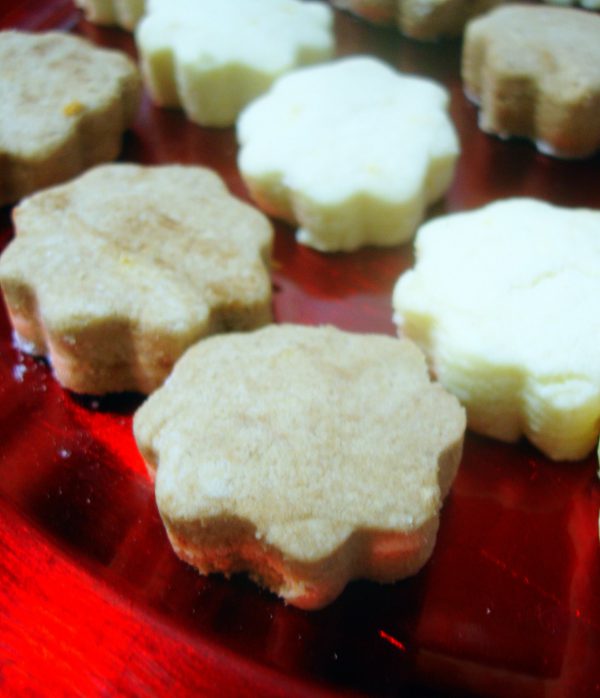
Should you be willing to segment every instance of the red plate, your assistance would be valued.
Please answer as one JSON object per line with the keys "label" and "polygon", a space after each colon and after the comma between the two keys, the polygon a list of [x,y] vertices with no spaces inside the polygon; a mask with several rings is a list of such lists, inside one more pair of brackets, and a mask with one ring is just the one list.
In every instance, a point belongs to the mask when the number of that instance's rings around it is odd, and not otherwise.
{"label": "red plate", "polygon": [[[505,445],[468,434],[461,470],[444,509],[437,547],[429,564],[416,577],[388,587],[357,581],[330,607],[312,614],[289,607],[244,579],[202,578],[174,556],[163,532],[149,482],[131,436],[131,416],[140,399],[128,396],[97,401],[75,397],[58,387],[45,363],[24,356],[13,348],[5,311],[0,312],[0,691],[5,695],[210,695],[313,696],[346,693],[423,696],[451,695],[580,697],[600,694],[600,568],[598,526],[600,499],[595,456],[576,464],[551,463],[527,444]],[[378,55],[404,71],[433,77],[448,86],[463,149],[454,186],[436,212],[469,209],[499,197],[528,194],[566,205],[600,206],[600,158],[568,164],[541,156],[526,142],[501,142],[477,131],[475,110],[461,92],[458,43],[419,44],[338,13],[336,23],[340,54],[366,52]],[[291,229],[279,224],[275,255],[275,305],[277,320],[311,324],[329,322],[344,328],[392,333],[390,293],[398,274],[411,264],[411,246],[327,256],[295,244]],[[201,163],[219,170],[235,194],[247,196],[235,166],[236,146],[233,130],[206,130],[191,124],[178,112],[156,110],[146,99],[132,133],[127,136],[122,159],[146,163],[173,162]],[[40,30],[58,26],[133,54],[132,38],[122,31],[101,29],[84,22],[69,0],[3,1],[0,26]],[[0,239],[3,247],[12,235],[7,209],[0,213]]]}

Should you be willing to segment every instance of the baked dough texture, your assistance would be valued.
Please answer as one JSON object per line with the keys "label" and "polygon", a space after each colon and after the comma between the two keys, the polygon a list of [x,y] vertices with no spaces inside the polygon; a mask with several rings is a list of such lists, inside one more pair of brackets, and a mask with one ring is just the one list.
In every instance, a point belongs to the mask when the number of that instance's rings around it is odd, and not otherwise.
{"label": "baked dough texture", "polygon": [[533,140],[540,151],[553,156],[567,158],[582,158],[590,156],[600,148],[600,16],[570,8],[511,5],[499,8],[485,16],[472,21],[467,27],[463,51],[462,74],[466,95],[480,106],[479,124],[482,130],[505,137],[516,136]]}
{"label": "baked dough texture", "polygon": [[149,0],[147,13],[136,29],[136,39],[146,84],[154,101],[161,106],[183,108],[188,118],[204,126],[224,127],[233,125],[241,109],[270,86],[274,79],[297,66],[327,60],[334,52],[333,13],[330,7],[321,3],[293,0]]}
{"label": "baked dough texture", "polygon": [[461,34],[466,23],[472,18],[507,0],[333,0],[333,4],[340,9],[347,10],[372,22],[390,24],[395,23],[401,32],[407,36],[421,40],[432,40],[446,36],[457,36]]}
{"label": "baked dough texture", "polygon": [[101,165],[70,183],[46,190],[24,200],[14,211],[16,236],[0,258],[0,282],[17,339],[27,352],[48,356],[60,384],[76,392],[95,394],[122,391],[151,392],[163,382],[178,357],[194,342],[215,332],[258,328],[271,320],[271,291],[268,267],[272,238],[270,222],[257,210],[231,196],[218,175],[201,167],[166,166],[148,167],[127,164]]}
{"label": "baked dough texture", "polygon": [[511,199],[493,203],[479,210],[440,217],[424,225],[416,236],[416,266],[400,277],[394,292],[393,303],[400,334],[416,341],[427,354],[433,373],[467,408],[470,429],[506,441],[515,441],[523,435],[553,460],[578,460],[596,447],[600,425],[600,313],[594,301],[600,291],[600,212],[583,209],[565,209],[532,199]]}
{"label": "baked dough texture", "polygon": [[324,251],[353,250],[366,245],[390,246],[408,241],[414,233],[428,206],[442,197],[452,181],[459,143],[447,110],[448,96],[444,88],[428,80],[401,74],[377,59],[362,56],[341,59],[322,65],[299,69],[280,78],[269,91],[246,108],[238,120],[237,131],[240,144],[239,168],[254,200],[268,213],[300,226],[297,235],[298,241]]}
{"label": "baked dough texture", "polygon": [[204,574],[244,572],[292,604],[309,610],[331,602],[351,579],[359,577],[388,582],[416,573],[429,557],[434,546],[442,502],[451,485],[460,460],[466,416],[456,399],[429,380],[423,355],[413,343],[383,336],[350,334],[332,328],[276,325],[254,332],[210,338],[190,349],[180,360],[166,383],[138,411],[133,422],[136,440],[151,473],[155,475],[158,508],[176,553]]}
{"label": "baked dough texture", "polygon": [[123,132],[131,125],[136,114],[141,92],[141,82],[136,66],[128,57],[117,51],[97,48],[84,39],[59,32],[34,34],[12,30],[0,32],[0,199],[0,205],[11,203],[38,189],[67,180],[93,165],[114,159],[120,151]]}
{"label": "baked dough texture", "polygon": [[87,20],[102,25],[115,25],[127,30],[132,31],[135,27],[145,12],[146,0],[75,0],[75,4],[83,10]]}

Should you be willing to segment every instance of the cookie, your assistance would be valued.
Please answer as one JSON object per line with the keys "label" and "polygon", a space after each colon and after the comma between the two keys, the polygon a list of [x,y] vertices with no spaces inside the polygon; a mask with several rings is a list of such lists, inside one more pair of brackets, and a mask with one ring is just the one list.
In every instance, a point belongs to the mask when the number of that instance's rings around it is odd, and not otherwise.
{"label": "cookie", "polygon": [[200,167],[166,166],[149,167],[116,164],[99,166],[70,183],[43,191],[23,201],[14,211],[16,237],[0,258],[0,282],[18,341],[27,352],[48,356],[60,384],[76,392],[98,394],[127,390],[148,393],[161,384],[180,355],[191,344],[211,333],[254,328],[271,321],[269,263],[272,234],[270,223],[259,211],[232,197],[217,174]]}
{"label": "cookie", "polygon": [[472,18],[507,0],[333,0],[333,4],[341,9],[347,10],[372,22],[389,24],[394,23],[404,35],[421,40],[431,40],[446,36],[457,36],[461,34],[466,23]]}
{"label": "cookie", "polygon": [[531,139],[542,153],[565,158],[581,158],[590,156],[600,148],[600,16],[574,9],[552,7],[509,5],[471,22],[466,29],[462,63],[462,73],[466,94],[480,106],[479,124],[482,130],[505,137],[516,136]]}
{"label": "cookie", "polygon": [[84,39],[58,32],[35,34],[4,30],[0,35],[0,155],[0,205],[11,203],[36,190],[72,178],[90,166],[114,159],[119,153],[123,133],[132,123],[136,113],[141,92],[141,82],[137,69],[131,60],[120,52],[97,48]]}
{"label": "cookie", "polygon": [[299,65],[330,59],[334,50],[333,13],[330,7],[321,3],[292,0],[223,0],[156,0],[149,5],[147,14],[137,28],[136,39],[146,84],[154,101],[161,106],[183,108],[188,118],[201,125],[222,127],[231,126],[244,106],[267,89],[276,77]]}
{"label": "cookie", "polygon": [[597,446],[600,420],[600,314],[593,300],[600,291],[600,212],[583,209],[565,209],[532,199],[512,199],[496,202],[478,210],[436,218],[422,227],[416,237],[416,267],[400,277],[394,292],[393,302],[400,334],[414,339],[427,354],[434,374],[466,407],[470,429],[506,441],[515,441],[524,435],[551,459],[577,461]]}
{"label": "cookie", "polygon": [[94,23],[102,25],[115,25],[127,30],[132,31],[135,27],[145,12],[146,0],[75,0],[75,4],[82,9],[87,20]]}
{"label": "cookie", "polygon": [[279,79],[267,94],[259,98],[245,109],[238,120],[237,133],[241,147],[238,162],[243,178],[255,201],[268,213],[299,226],[297,241],[323,251],[353,250],[366,245],[390,246],[408,241],[414,233],[428,206],[442,197],[452,181],[459,146],[457,137],[447,112],[448,96],[443,87],[424,79],[400,74],[382,62],[370,57],[352,57],[297,70]]}
{"label": "cookie", "polygon": [[417,572],[429,557],[434,546],[441,505],[459,465],[466,417],[456,400],[438,385],[430,383],[423,355],[413,343],[382,336],[352,334],[329,328],[276,325],[255,332],[211,338],[190,349],[178,363],[166,384],[139,409],[133,423],[138,446],[156,481],[157,505],[176,553],[204,574],[243,572],[296,606],[312,610],[331,602],[352,578],[367,578],[387,583]]}

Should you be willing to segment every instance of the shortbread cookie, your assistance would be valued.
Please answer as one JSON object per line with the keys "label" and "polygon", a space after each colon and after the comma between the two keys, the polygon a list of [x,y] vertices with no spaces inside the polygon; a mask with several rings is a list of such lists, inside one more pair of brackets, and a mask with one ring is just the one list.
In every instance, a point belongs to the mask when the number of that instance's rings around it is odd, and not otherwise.
{"label": "shortbread cookie", "polygon": [[348,10],[370,21],[378,23],[395,23],[403,34],[417,39],[430,40],[445,36],[456,36],[461,34],[466,23],[474,17],[507,0],[333,0],[333,4],[342,9]]}
{"label": "shortbread cookie", "polygon": [[137,110],[141,89],[141,82],[136,68],[132,61],[120,52],[97,48],[83,39],[58,32],[35,34],[5,30],[0,35],[0,204],[11,203],[36,190],[71,178],[90,166],[113,159],[118,155],[124,130],[132,123]]}
{"label": "shortbread cookie", "polygon": [[375,58],[352,57],[320,66],[300,69],[279,79],[268,93],[246,108],[238,120],[238,136],[241,146],[238,166],[253,197],[265,211],[300,226],[297,236],[300,242],[324,251],[353,250],[365,245],[389,246],[408,241],[423,217],[426,207],[443,196],[452,179],[459,144],[447,110],[447,92],[435,83],[419,78],[401,75]]}
{"label": "shortbread cookie", "polygon": [[147,14],[137,28],[136,39],[146,83],[155,102],[166,107],[183,107],[189,119],[205,126],[231,126],[245,105],[268,88],[275,78],[296,66],[328,59],[334,52],[333,13],[330,7],[321,3],[292,0],[181,0],[150,0]]}
{"label": "shortbread cookie", "polygon": [[17,338],[24,350],[37,355],[48,355],[60,384],[76,392],[97,394],[129,390],[148,393],[161,384],[182,352],[198,339],[215,332],[259,327],[271,319],[268,263],[272,237],[270,222],[258,211],[231,196],[218,175],[204,168],[176,166],[148,167],[120,164],[98,167],[70,183],[41,192],[23,201],[14,212],[16,236],[0,259],[0,281]]}
{"label": "shortbread cookie", "polygon": [[190,349],[177,364],[167,383],[140,408],[133,423],[137,443],[152,475],[156,470],[156,494],[159,510],[176,553],[204,573],[244,571],[289,602],[305,609],[318,608],[332,601],[352,578],[368,578],[387,583],[417,572],[430,556],[435,542],[441,505],[458,468],[466,419],[456,399],[429,380],[423,355],[413,343],[382,336],[350,334],[335,329],[282,325],[250,333],[211,338]]}
{"label": "shortbread cookie", "polygon": [[105,25],[115,25],[128,30],[133,30],[145,12],[146,0],[75,0],[75,4],[79,7],[83,9],[86,19],[94,23]]}
{"label": "shortbread cookie", "polygon": [[585,456],[597,445],[600,420],[600,312],[594,300],[600,292],[600,212],[582,209],[564,209],[531,199],[513,199],[495,203],[474,212],[455,214],[435,219],[421,228],[416,239],[416,267],[398,279],[393,301],[401,334],[415,340],[426,352],[435,375],[467,408],[469,426],[475,431],[507,441],[515,441],[523,434],[552,459],[576,460]]}
{"label": "shortbread cookie", "polygon": [[470,23],[465,34],[462,72],[466,94],[480,105],[480,127],[485,131],[500,135],[525,137],[534,141],[540,151],[559,157],[572,158],[587,157],[600,148],[600,16],[574,9],[550,7],[510,5],[497,10]]}

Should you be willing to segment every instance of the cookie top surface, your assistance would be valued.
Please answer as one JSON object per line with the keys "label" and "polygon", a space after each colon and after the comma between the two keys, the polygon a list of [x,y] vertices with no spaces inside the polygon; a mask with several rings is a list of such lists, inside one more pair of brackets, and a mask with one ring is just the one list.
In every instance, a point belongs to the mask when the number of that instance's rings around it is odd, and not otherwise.
{"label": "cookie top surface", "polygon": [[140,450],[151,468],[158,467],[156,478],[157,503],[163,516],[179,522],[238,517],[255,524],[256,535],[295,559],[319,559],[340,545],[356,528],[412,531],[438,512],[441,503],[439,461],[444,452],[463,442],[464,415],[456,400],[437,385],[430,384],[422,354],[411,342],[373,335],[356,335],[333,329],[284,325],[208,339],[185,353],[165,385],[142,406],[135,417],[135,433]]}
{"label": "cookie top surface", "polygon": [[1,31],[0,36],[0,127],[0,155],[7,154],[12,157],[30,157],[41,159],[47,152],[60,147],[67,139],[75,135],[80,122],[91,113],[100,111],[123,91],[125,81],[137,80],[137,70],[130,58],[117,51],[97,48],[84,39],[60,32],[34,34],[15,31]]}
{"label": "cookie top surface", "polygon": [[220,327],[229,312],[242,317],[245,310],[270,303],[269,258],[273,231],[267,219],[257,210],[233,197],[215,172],[199,167],[169,166],[147,167],[125,164],[99,166],[70,183],[49,189],[24,200],[15,211],[16,237],[0,258],[0,276],[10,307],[12,295],[18,307],[24,288],[35,297],[45,335],[75,337],[93,325],[111,320],[119,321],[139,333],[168,337],[179,346],[179,354],[194,340]]}
{"label": "cookie top surface", "polygon": [[[564,209],[533,199],[513,199],[494,203],[476,211],[440,217],[423,226],[416,237],[416,267],[400,277],[394,293],[394,305],[401,328],[406,324],[409,336],[418,337],[431,355],[438,377],[446,370],[456,381],[456,389],[466,394],[474,391],[483,396],[485,385],[471,386],[469,378],[459,379],[454,375],[485,374],[491,387],[493,374],[507,377],[506,411],[519,413],[522,427],[529,419],[542,425],[544,413],[564,415],[586,404],[590,423],[572,438],[578,443],[570,444],[567,423],[562,426],[563,445],[541,445],[552,457],[576,458],[597,439],[597,421],[600,416],[600,357],[596,349],[600,340],[600,314],[591,300],[600,292],[600,212],[583,209]],[[500,393],[491,390],[489,399],[501,405]],[[534,437],[542,441],[549,435]]]}
{"label": "cookie top surface", "polygon": [[[412,236],[427,202],[440,197],[448,184],[459,148],[457,138],[447,111],[448,95],[442,87],[425,79],[400,74],[382,62],[369,57],[351,57],[322,65],[299,69],[278,79],[269,92],[248,106],[240,115],[237,130],[241,148],[238,165],[249,185],[266,183],[286,198],[301,229],[298,240],[323,250],[350,249],[369,244],[397,244]],[[378,216],[381,210],[391,211],[398,224],[389,231]],[[397,209],[411,212],[403,220]]]}

